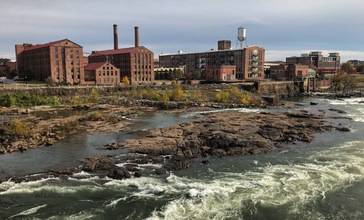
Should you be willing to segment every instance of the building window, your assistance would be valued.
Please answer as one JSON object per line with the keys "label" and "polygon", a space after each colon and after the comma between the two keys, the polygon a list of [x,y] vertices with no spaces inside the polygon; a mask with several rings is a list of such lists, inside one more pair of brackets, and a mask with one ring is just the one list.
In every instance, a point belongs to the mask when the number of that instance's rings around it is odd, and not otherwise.
{"label": "building window", "polygon": [[73,52],[73,48],[70,48],[70,52]]}
{"label": "building window", "polygon": [[58,54],[55,54],[55,58],[58,59]]}
{"label": "building window", "polygon": [[58,47],[55,47],[55,52],[58,52]]}
{"label": "building window", "polygon": [[79,58],[79,54],[76,54],[76,58]]}
{"label": "building window", "polygon": [[56,60],[56,64],[58,67],[59,63],[59,60]]}
{"label": "building window", "polygon": [[73,54],[70,54],[70,58],[72,59],[73,58]]}
{"label": "building window", "polygon": [[79,48],[76,48],[76,52],[79,52]]}

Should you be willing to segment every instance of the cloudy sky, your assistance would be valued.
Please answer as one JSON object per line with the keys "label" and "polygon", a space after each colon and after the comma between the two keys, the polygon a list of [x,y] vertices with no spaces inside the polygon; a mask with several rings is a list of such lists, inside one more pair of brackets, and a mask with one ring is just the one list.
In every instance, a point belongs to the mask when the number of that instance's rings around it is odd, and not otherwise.
{"label": "cloudy sky", "polygon": [[258,45],[266,48],[266,60],[284,60],[288,56],[298,56],[302,53],[316,50],[323,51],[327,56],[329,52],[339,52],[343,61],[350,59],[364,60],[364,2],[360,0],[189,0],[66,0],[59,1],[51,0],[1,0],[0,5],[1,10],[0,43],[0,58],[15,59],[14,45],[24,43],[40,44],[67,38],[83,47],[85,52],[96,50],[113,49],[113,24],[118,24],[119,47],[128,47],[134,45],[134,26],[139,26],[140,34],[140,44],[145,46],[157,55],[163,53],[174,53],[180,50],[187,52],[196,52],[217,49],[217,40],[231,40],[233,48],[237,42],[237,27],[242,26],[247,29],[247,45]]}

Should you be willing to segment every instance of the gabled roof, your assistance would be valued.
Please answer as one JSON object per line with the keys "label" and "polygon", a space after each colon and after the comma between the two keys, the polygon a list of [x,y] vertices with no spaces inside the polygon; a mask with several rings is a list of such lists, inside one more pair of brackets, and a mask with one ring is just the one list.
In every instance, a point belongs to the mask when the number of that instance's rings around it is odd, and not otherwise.
{"label": "gabled roof", "polygon": [[107,63],[108,62],[97,62],[95,63],[91,63],[87,64],[84,68],[84,70],[95,70],[103,65]]}
{"label": "gabled roof", "polygon": [[120,54],[130,53],[134,51],[135,51],[136,47],[131,47],[127,48],[115,49],[110,50],[96,51],[89,56],[111,55]]}
{"label": "gabled roof", "polygon": [[83,47],[75,43],[68,39],[63,39],[61,40],[55,41],[44,44],[39,44],[28,46],[23,49],[26,51],[36,49],[52,46],[64,41],[69,41],[76,45],[80,47]]}
{"label": "gabled roof", "polygon": [[97,51],[93,52],[90,56],[92,57],[92,56],[109,55],[121,54],[125,54],[133,52],[138,49],[141,48],[141,49],[151,51],[149,50],[143,46],[139,46],[141,47],[131,47],[127,48],[113,49],[109,50]]}

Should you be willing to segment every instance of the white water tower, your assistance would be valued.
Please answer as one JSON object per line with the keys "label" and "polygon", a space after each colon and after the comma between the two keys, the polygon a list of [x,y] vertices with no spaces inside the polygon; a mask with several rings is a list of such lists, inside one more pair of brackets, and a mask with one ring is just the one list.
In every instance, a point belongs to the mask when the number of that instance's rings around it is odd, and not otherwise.
{"label": "white water tower", "polygon": [[242,49],[242,45],[245,40],[245,44],[246,42],[246,29],[241,26],[238,28],[238,35],[237,40],[239,41],[240,49]]}

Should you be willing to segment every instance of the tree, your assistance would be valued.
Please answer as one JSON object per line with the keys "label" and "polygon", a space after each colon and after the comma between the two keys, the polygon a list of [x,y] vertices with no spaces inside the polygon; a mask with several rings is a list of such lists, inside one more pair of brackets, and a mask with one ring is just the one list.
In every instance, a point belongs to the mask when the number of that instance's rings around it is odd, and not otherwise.
{"label": "tree", "polygon": [[122,83],[125,85],[130,85],[130,82],[127,76],[124,76],[122,79]]}
{"label": "tree", "polygon": [[342,64],[341,67],[341,72],[348,74],[350,74],[354,73],[354,69],[352,64],[350,64],[352,63],[348,61],[348,62]]}
{"label": "tree", "polygon": [[10,59],[4,58],[0,58],[0,66],[2,64],[3,65],[8,64],[6,63],[10,61]]}
{"label": "tree", "polygon": [[193,78],[197,80],[201,79],[201,72],[199,71],[195,71],[193,75]]}
{"label": "tree", "polygon": [[356,68],[357,72],[360,73],[364,73],[364,64],[360,64],[362,65],[358,65]]}
{"label": "tree", "polygon": [[331,78],[331,86],[334,90],[336,92],[340,91],[345,92],[349,91],[349,90],[353,91],[356,87],[357,81],[356,83],[355,75],[347,74],[342,71],[340,73],[336,75]]}

